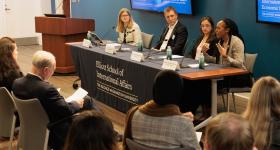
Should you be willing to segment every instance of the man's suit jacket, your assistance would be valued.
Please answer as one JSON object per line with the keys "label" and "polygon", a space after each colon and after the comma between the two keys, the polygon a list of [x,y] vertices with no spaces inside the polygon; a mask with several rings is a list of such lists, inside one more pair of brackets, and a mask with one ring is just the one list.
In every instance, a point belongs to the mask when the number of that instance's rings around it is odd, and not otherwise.
{"label": "man's suit jacket", "polygon": [[[172,33],[168,42],[168,46],[171,46],[172,50],[172,53],[178,55],[183,55],[183,52],[184,46],[187,40],[188,36],[188,32],[186,27],[178,21]],[[161,35],[160,39],[155,47],[157,49],[159,49],[161,46],[169,29],[167,25],[162,34]]]}
{"label": "man's suit jacket", "polygon": [[[16,96],[21,99],[25,99],[38,98],[41,103],[43,107],[48,115],[50,122],[54,122],[73,115],[75,113],[79,111],[80,109],[79,105],[76,102],[70,103],[65,102],[65,100],[59,93],[56,88],[47,82],[43,81],[42,79],[37,76],[31,74],[27,74],[26,76],[15,80],[12,88],[15,95]],[[51,146],[54,148],[58,148],[62,147],[71,122],[63,122],[51,128],[49,144]]]}

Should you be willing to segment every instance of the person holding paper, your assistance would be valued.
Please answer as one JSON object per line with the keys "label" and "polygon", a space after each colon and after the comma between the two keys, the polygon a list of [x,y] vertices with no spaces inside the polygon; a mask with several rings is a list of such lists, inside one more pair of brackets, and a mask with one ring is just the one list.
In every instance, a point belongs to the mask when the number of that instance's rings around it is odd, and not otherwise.
{"label": "person holding paper", "polygon": [[141,32],[139,25],[134,21],[130,12],[127,8],[122,8],[119,12],[117,25],[116,30],[118,33],[119,34],[118,39],[118,43],[130,44],[131,45],[137,46],[138,43],[142,43],[142,39]]}
{"label": "person holding paper", "polygon": [[[65,100],[60,94],[56,88],[48,82],[49,79],[53,74],[56,67],[56,61],[54,56],[50,52],[42,51],[37,51],[32,58],[32,68],[30,73],[25,76],[14,81],[12,88],[14,95],[21,99],[26,99],[37,98],[40,102],[45,110],[50,120],[50,123],[53,123],[62,119],[67,118],[71,118],[72,115],[78,112],[83,109],[98,109],[91,98],[87,97],[74,100],[68,103]],[[50,131],[49,146],[54,149],[61,149],[63,145],[66,135],[68,131],[68,128],[72,121],[65,121],[51,127]]]}
{"label": "person holding paper", "polygon": [[188,34],[187,28],[178,20],[178,15],[175,9],[171,6],[168,7],[164,9],[164,16],[166,20],[167,24],[161,35],[160,40],[159,40],[154,48],[154,49],[163,50],[165,51],[167,47],[167,46],[171,46],[172,52],[172,54],[179,55],[183,55],[183,52],[184,46],[187,40]]}

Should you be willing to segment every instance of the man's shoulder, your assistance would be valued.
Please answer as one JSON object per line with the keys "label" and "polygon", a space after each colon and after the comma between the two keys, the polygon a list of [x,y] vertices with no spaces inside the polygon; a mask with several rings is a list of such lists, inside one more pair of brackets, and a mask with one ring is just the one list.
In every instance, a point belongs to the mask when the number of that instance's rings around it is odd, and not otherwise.
{"label": "man's shoulder", "polygon": [[178,22],[176,25],[176,29],[178,32],[178,29],[181,33],[183,31],[187,32],[187,30],[186,26],[179,21]]}

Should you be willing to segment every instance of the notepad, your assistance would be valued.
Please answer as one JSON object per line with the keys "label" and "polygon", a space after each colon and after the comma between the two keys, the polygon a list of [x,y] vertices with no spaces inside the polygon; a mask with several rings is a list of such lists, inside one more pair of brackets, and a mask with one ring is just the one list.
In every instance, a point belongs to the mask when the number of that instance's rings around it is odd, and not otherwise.
{"label": "notepad", "polygon": [[82,99],[89,93],[87,91],[81,88],[78,88],[72,95],[67,98],[66,97],[66,102],[70,102]]}

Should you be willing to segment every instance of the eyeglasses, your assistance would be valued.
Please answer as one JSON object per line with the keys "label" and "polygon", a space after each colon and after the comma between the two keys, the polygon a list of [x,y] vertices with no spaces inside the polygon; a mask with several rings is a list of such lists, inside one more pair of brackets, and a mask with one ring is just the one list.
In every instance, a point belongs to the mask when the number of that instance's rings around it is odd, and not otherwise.
{"label": "eyeglasses", "polygon": [[128,17],[130,15],[121,15],[121,17]]}
{"label": "eyeglasses", "polygon": [[208,28],[212,26],[210,25],[206,24],[208,25],[202,25],[199,27],[204,28]]}

